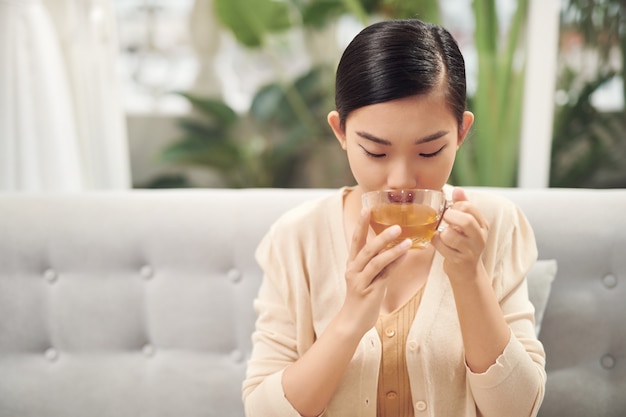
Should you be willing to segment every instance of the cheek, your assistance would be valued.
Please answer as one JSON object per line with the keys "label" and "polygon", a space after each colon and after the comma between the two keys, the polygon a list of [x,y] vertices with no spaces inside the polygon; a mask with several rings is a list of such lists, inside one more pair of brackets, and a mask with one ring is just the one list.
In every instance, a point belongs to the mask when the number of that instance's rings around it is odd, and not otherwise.
{"label": "cheek", "polygon": [[353,176],[358,184],[365,186],[371,185],[373,188],[377,187],[376,181],[380,182],[385,177],[379,172],[380,168],[367,156],[359,149],[349,148],[348,147],[347,153],[348,160]]}
{"label": "cheek", "polygon": [[456,148],[454,147],[448,151],[447,151],[445,155],[441,155],[444,157],[440,159],[439,169],[443,177],[445,174],[445,181],[448,181],[449,177],[451,173],[455,162],[456,156]]}

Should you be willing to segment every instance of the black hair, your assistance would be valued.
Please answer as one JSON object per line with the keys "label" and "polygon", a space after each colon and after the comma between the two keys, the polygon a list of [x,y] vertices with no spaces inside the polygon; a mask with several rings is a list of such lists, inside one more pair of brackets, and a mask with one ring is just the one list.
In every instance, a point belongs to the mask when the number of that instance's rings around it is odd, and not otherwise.
{"label": "black hair", "polygon": [[427,94],[443,82],[447,101],[459,124],[463,122],[463,114],[466,108],[466,84],[465,63],[456,41],[448,31],[440,26],[414,19],[384,21],[372,24],[364,29],[352,40],[343,53],[337,69],[335,91],[335,103],[340,119],[341,126],[344,130],[346,119],[351,112],[361,107],[419,94]]}

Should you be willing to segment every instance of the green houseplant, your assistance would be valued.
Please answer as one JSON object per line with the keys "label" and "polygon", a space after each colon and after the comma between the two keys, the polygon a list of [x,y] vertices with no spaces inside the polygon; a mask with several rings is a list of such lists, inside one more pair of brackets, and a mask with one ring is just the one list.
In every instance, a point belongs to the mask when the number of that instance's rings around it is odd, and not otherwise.
{"label": "green houseplant", "polygon": [[506,36],[502,36],[503,31],[497,13],[496,0],[473,0],[472,5],[475,21],[474,41],[477,49],[478,67],[478,77],[476,91],[469,98],[469,109],[475,114],[476,120],[472,132],[459,152],[453,173],[453,181],[459,185],[516,186],[516,181],[524,79],[523,51],[524,35],[528,5],[528,0],[520,0],[509,24],[509,28]]}
{"label": "green houseplant", "polygon": [[[582,0],[568,0],[561,11],[561,25],[562,43],[574,37],[584,50],[595,54],[597,63],[593,72],[584,72],[563,64],[558,77],[557,89],[562,92],[563,100],[555,106],[555,118],[553,134],[550,187],[626,187],[626,170],[623,165],[626,158],[626,141],[623,134],[626,129],[626,111],[603,112],[594,105],[592,97],[604,84],[616,77],[623,76],[623,69],[626,62],[626,27],[623,17],[626,12],[626,2],[619,0],[590,1]],[[621,66],[611,59],[611,53],[620,52]],[[623,83],[622,96],[626,102],[626,83]],[[562,48],[561,55],[568,52]]]}
{"label": "green houseplant", "polygon": [[[323,149],[323,145],[334,140],[326,124],[326,112],[333,107],[333,69],[323,65],[315,66],[295,80],[278,79],[260,89],[254,97],[250,110],[245,115],[236,115],[231,109],[215,115],[214,108],[218,106],[224,109],[229,107],[219,99],[187,96],[195,110],[193,119],[180,121],[184,137],[166,149],[164,155],[170,162],[203,166],[219,171],[228,187],[258,186],[306,186],[307,182],[297,181],[303,175],[297,171]],[[474,0],[472,8],[476,21],[475,43],[478,51],[478,77],[477,90],[469,99],[470,108],[478,118],[471,137],[463,147],[453,174],[453,182],[460,185],[494,185],[513,186],[515,181],[523,76],[523,65],[518,65],[515,58],[521,49],[527,0],[520,0],[505,42],[500,42],[502,29],[499,23],[495,0]],[[269,0],[215,0],[215,13],[222,25],[233,33],[237,41],[249,48],[264,48],[268,37],[295,27],[308,31],[322,30],[341,16],[351,14],[365,25],[376,19],[416,17],[439,23],[442,19],[438,1],[430,0],[412,4],[397,0],[291,0],[280,2]],[[212,102],[212,107],[202,105]]]}
{"label": "green houseplant", "polygon": [[[187,93],[180,93],[191,103],[193,110],[192,115],[180,119],[181,137],[164,150],[162,156],[170,163],[209,168],[220,173],[224,186],[233,188],[250,187],[283,187],[298,186],[298,169],[322,141],[331,139],[329,132],[323,132],[324,126],[316,123],[302,123],[303,119],[323,118],[322,114],[327,106],[324,95],[319,93],[325,86],[324,76],[328,72],[323,68],[316,68],[288,85],[272,83],[261,88],[254,97],[250,110],[241,116],[220,99],[201,97]],[[305,116],[298,114],[303,110],[288,99],[294,96],[307,103]]]}

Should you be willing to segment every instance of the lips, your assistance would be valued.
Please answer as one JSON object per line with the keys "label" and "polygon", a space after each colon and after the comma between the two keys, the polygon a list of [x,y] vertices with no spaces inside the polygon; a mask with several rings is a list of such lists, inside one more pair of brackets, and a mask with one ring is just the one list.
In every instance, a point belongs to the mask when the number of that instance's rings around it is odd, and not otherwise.
{"label": "lips", "polygon": [[411,191],[403,190],[399,190],[397,191],[387,191],[387,197],[388,201],[394,203],[410,203],[414,201],[415,197],[415,193]]}

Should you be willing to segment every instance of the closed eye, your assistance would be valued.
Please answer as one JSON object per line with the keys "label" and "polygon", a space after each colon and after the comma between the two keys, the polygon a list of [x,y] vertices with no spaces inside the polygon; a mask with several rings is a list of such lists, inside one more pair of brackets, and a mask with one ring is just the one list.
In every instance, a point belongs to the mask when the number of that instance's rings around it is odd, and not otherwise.
{"label": "closed eye", "polygon": [[379,154],[370,152],[362,146],[360,146],[366,154],[368,157],[377,158],[381,158],[386,156],[386,154],[384,153]]}
{"label": "closed eye", "polygon": [[420,156],[427,158],[431,158],[436,156],[447,146],[445,145],[436,151],[432,153],[420,153]]}

